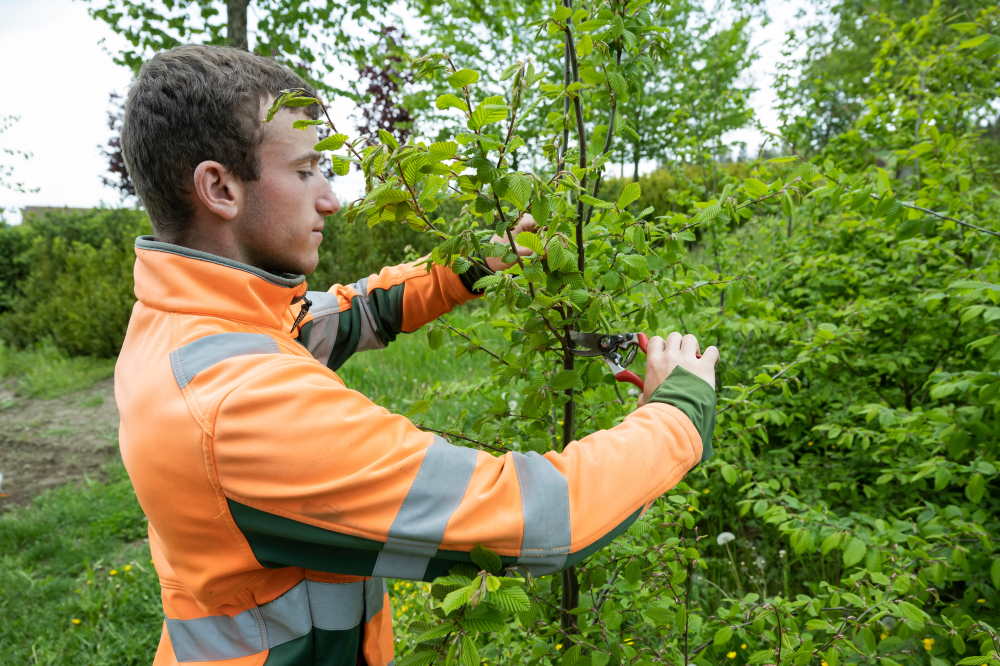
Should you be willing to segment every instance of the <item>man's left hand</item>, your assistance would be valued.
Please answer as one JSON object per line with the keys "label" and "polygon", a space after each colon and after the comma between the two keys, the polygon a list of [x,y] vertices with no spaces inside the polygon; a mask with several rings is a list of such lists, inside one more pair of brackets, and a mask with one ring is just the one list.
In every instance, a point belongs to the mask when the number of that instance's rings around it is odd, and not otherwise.
{"label": "man's left hand", "polygon": [[[516,240],[518,234],[522,232],[533,231],[537,230],[537,224],[533,217],[529,214],[525,213],[518,220],[510,232],[512,237]],[[485,258],[487,266],[494,271],[503,271],[517,262],[504,262],[502,257],[497,257],[489,256]],[[495,235],[491,238],[491,242],[495,244],[501,244],[510,247],[510,242],[508,238]],[[516,251],[519,256],[528,256],[533,253],[531,249],[515,244]]]}

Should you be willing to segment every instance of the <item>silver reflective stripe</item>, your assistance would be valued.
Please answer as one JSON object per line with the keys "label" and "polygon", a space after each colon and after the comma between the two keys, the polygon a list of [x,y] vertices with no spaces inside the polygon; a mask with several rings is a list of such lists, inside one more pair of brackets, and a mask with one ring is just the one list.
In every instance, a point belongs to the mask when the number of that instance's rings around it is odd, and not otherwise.
{"label": "silver reflective stripe", "polygon": [[171,366],[178,385],[183,389],[200,372],[226,359],[237,356],[251,354],[265,354],[278,353],[279,349],[276,341],[267,335],[248,333],[223,333],[206,336],[185,345],[171,352],[170,357]]}
{"label": "silver reflective stripe", "polygon": [[308,634],[315,628],[330,630],[349,630],[359,626],[364,612],[365,589],[362,581],[341,584],[302,581],[271,602],[232,616],[213,616],[188,620],[166,619],[168,632],[178,662],[194,662],[233,659],[259,653]]}
{"label": "silver reflective stripe", "polygon": [[384,579],[380,577],[372,577],[364,582],[364,589],[365,609],[364,618],[366,623],[369,621],[382,610],[384,599],[387,589],[386,584]]}
{"label": "silver reflective stripe", "polygon": [[571,540],[568,485],[565,477],[547,459],[535,452],[523,453],[513,453],[521,493],[524,527],[519,564],[536,575],[551,573],[562,569],[570,549]]}
{"label": "silver reflective stripe", "polygon": [[448,522],[461,502],[476,464],[478,452],[473,449],[453,445],[436,435],[433,444],[427,449],[423,462],[391,527],[386,542],[375,563],[373,575],[400,578],[423,579],[430,559],[436,554]]}
{"label": "silver reflective stripe", "polygon": [[254,654],[266,650],[265,633],[261,631],[259,620],[259,612],[246,611],[235,616],[216,616],[185,620],[166,619],[168,631],[175,655],[179,662],[191,662],[230,659]]}
{"label": "silver reflective stripe", "polygon": [[360,581],[349,583],[327,583],[307,581],[312,622],[314,627],[327,630],[348,630],[360,625],[364,611],[367,583]]}
{"label": "silver reflective stripe", "polygon": [[310,310],[312,315],[311,326],[308,337],[307,347],[311,354],[323,364],[327,366],[336,341],[339,327],[340,304],[337,296],[328,292],[320,292],[308,291],[306,296],[312,303]]}
{"label": "silver reflective stripe", "polygon": [[353,300],[353,307],[360,307],[359,316],[361,324],[361,332],[355,352],[382,348],[385,346],[376,333],[377,327],[368,296],[367,283],[369,278],[364,278],[351,285],[360,296]]}

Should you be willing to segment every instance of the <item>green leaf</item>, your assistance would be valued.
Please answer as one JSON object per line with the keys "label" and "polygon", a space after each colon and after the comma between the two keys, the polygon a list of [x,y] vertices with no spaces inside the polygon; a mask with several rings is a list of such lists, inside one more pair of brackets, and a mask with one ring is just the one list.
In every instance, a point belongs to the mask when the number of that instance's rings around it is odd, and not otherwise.
{"label": "green leaf", "polygon": [[464,666],[480,666],[480,657],[475,644],[468,635],[463,635],[461,639],[461,650],[460,663]]}
{"label": "green leaf", "polygon": [[559,5],[555,10],[551,16],[551,19],[555,21],[560,22],[564,21],[569,18],[572,14],[572,9],[563,5]]}
{"label": "green leaf", "polygon": [[631,254],[625,255],[620,258],[625,267],[624,272],[630,277],[637,280],[645,279],[650,273],[647,259],[644,255]]}
{"label": "green leaf", "polygon": [[844,551],[843,556],[843,560],[844,566],[849,567],[854,565],[861,561],[865,554],[867,547],[865,543],[860,539],[856,537],[852,537]]}
{"label": "green leaf", "polygon": [[530,178],[518,173],[512,173],[505,176],[495,183],[494,187],[501,199],[509,202],[520,210],[527,208],[532,192],[532,182]]}
{"label": "green leaf", "polygon": [[396,662],[397,666],[429,666],[438,661],[439,656],[435,650],[422,650],[400,658]]}
{"label": "green leaf", "polygon": [[311,126],[321,125],[325,122],[323,120],[315,119],[299,119],[294,121],[292,125],[294,129],[305,129]]}
{"label": "green leaf", "polygon": [[834,532],[825,537],[821,545],[820,552],[825,555],[840,545],[843,537],[843,534],[839,532]]}
{"label": "green leaf", "polygon": [[473,286],[473,289],[477,291],[486,291],[495,287],[502,283],[504,280],[503,276],[499,275],[487,275],[478,279]]}
{"label": "green leaf", "polygon": [[727,644],[730,640],[733,634],[733,628],[729,626],[724,626],[716,631],[713,640],[714,647],[721,647]]}
{"label": "green leaf", "polygon": [[965,494],[968,499],[975,504],[978,504],[982,499],[985,493],[985,488],[986,484],[983,476],[977,473],[972,476],[965,489]]}
{"label": "green leaf", "polygon": [[466,102],[455,95],[448,92],[437,97],[435,104],[437,109],[457,108],[465,112],[469,110]]}
{"label": "green leaf", "polygon": [[477,71],[470,69],[461,69],[452,74],[448,78],[448,83],[455,88],[460,88],[475,83],[479,80],[479,75]]}
{"label": "green leaf", "polygon": [[988,34],[982,34],[968,40],[961,42],[958,47],[959,50],[965,49],[969,49],[977,47],[984,43],[989,39],[990,35]]}
{"label": "green leaf", "polygon": [[957,666],[979,666],[990,663],[994,657],[986,656],[969,656],[971,657],[966,657],[957,662]]}
{"label": "green leaf", "polygon": [[991,578],[993,585],[996,590],[1000,591],[1000,558],[995,558],[992,563],[990,571]]}
{"label": "green leaf", "polygon": [[871,655],[875,653],[876,645],[875,637],[872,631],[867,627],[862,627],[857,633],[855,637],[855,644],[865,655]]}
{"label": "green leaf", "polygon": [[440,328],[432,328],[428,331],[427,338],[427,342],[430,349],[435,350],[440,348],[444,344],[445,334]]}
{"label": "green leaf", "polygon": [[342,147],[348,138],[345,134],[334,134],[323,139],[314,145],[313,149],[317,151],[321,151],[336,150]]}
{"label": "green leaf", "polygon": [[457,150],[457,143],[450,141],[434,142],[428,149],[433,159],[438,161],[455,157]]}
{"label": "green leaf", "polygon": [[508,586],[506,585],[495,592],[488,595],[485,602],[508,612],[522,612],[528,610],[531,606],[531,602],[525,590],[519,586]]}
{"label": "green leaf", "polygon": [[330,156],[332,171],[339,176],[345,176],[349,173],[351,166],[351,162],[349,159],[339,155],[332,155]]}
{"label": "green leaf", "polygon": [[630,204],[638,199],[641,194],[641,187],[639,183],[635,182],[630,182],[623,188],[616,203],[616,207],[623,210]]}
{"label": "green leaf", "polygon": [[378,134],[382,143],[386,145],[390,150],[394,150],[399,147],[398,141],[387,130],[380,128],[378,130]]}
{"label": "green leaf", "polygon": [[470,557],[474,563],[482,569],[490,573],[497,574],[502,570],[502,560],[496,553],[482,546],[477,544],[470,553]]}
{"label": "green leaf", "polygon": [[614,93],[619,100],[626,101],[629,97],[627,84],[624,77],[619,73],[613,71],[608,73],[608,81]]}
{"label": "green leaf", "polygon": [[581,194],[580,197],[581,201],[596,208],[608,209],[613,207],[615,205],[610,202],[599,199],[587,194]]}
{"label": "green leaf", "polygon": [[538,255],[542,255],[544,252],[544,246],[541,238],[535,232],[520,232],[515,239],[516,243],[531,250]]}
{"label": "green leaf", "polygon": [[744,180],[743,185],[744,190],[750,197],[756,199],[769,193],[769,186],[756,178],[748,178]]}
{"label": "green leaf", "polygon": [[413,642],[418,644],[443,637],[452,632],[454,629],[453,625],[447,624],[442,624],[425,631],[414,638]]}
{"label": "green leaf", "polygon": [[508,109],[507,105],[502,102],[502,98],[498,97],[491,97],[480,103],[471,115],[468,124],[469,128],[473,130],[478,130],[486,125],[503,120],[507,117]]}
{"label": "green leaf", "polygon": [[539,195],[531,205],[530,211],[533,218],[534,218],[538,225],[542,226],[546,225],[551,211],[550,204],[547,198]]}
{"label": "green leaf", "polygon": [[913,630],[918,631],[922,629],[928,617],[926,613],[909,602],[903,601],[898,601],[896,605],[899,615],[905,619]]}
{"label": "green leaf", "polygon": [[738,473],[735,467],[727,463],[723,463],[721,470],[722,476],[727,483],[731,485],[735,484],[738,480]]}
{"label": "green leaf", "polygon": [[765,160],[769,163],[776,163],[776,164],[793,162],[798,160],[799,158],[795,156],[779,156],[781,157],[776,157]]}
{"label": "green leaf", "polygon": [[460,588],[449,593],[441,603],[441,607],[445,614],[449,614],[458,608],[468,603],[472,595],[478,587],[478,582],[473,584]]}
{"label": "green leaf", "polygon": [[553,389],[562,390],[572,387],[577,382],[577,374],[572,370],[562,370],[556,374],[549,383]]}

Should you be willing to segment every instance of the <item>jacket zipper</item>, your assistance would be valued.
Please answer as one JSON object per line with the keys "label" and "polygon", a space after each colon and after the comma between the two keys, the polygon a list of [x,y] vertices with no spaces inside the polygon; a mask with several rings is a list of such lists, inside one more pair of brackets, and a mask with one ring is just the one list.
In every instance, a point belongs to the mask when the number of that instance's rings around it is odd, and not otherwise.
{"label": "jacket zipper", "polygon": [[308,298],[303,295],[301,298],[303,303],[299,312],[289,332],[294,332],[306,315],[311,307],[312,303]]}

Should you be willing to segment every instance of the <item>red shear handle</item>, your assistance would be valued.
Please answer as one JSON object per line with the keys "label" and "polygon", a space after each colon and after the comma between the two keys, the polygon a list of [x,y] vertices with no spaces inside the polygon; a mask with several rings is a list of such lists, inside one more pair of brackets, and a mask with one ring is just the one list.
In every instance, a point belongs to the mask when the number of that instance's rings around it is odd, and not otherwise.
{"label": "red shear handle", "polygon": [[628,370],[624,370],[614,375],[617,381],[629,382],[638,387],[640,391],[644,389],[644,384],[642,379],[634,372]]}
{"label": "red shear handle", "polygon": [[641,333],[637,333],[637,341],[639,346],[643,353],[647,353],[648,342],[648,338],[645,333],[639,332]]}

